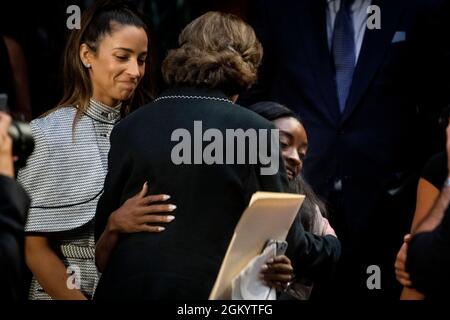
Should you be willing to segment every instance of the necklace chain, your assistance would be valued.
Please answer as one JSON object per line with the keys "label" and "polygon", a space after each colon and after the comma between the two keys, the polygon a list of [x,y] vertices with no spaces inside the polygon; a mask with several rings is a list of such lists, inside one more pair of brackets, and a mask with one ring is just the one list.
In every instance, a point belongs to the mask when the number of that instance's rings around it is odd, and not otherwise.
{"label": "necklace chain", "polygon": [[225,98],[212,97],[204,96],[197,96],[179,95],[170,95],[166,96],[162,96],[155,99],[154,102],[165,99],[175,99],[179,98],[184,99],[195,99],[212,100],[225,102],[234,103],[230,100]]}

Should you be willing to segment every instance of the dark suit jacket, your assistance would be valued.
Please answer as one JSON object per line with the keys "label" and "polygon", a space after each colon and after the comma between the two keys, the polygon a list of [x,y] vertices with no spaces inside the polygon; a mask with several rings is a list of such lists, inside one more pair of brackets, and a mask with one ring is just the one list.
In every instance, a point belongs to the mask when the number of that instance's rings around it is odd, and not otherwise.
{"label": "dark suit jacket", "polygon": [[23,279],[25,265],[23,248],[24,242],[24,227],[30,203],[30,200],[21,186],[12,179],[8,177],[0,175],[0,281],[1,285],[0,294],[0,300],[19,300],[23,298],[22,291],[24,286]]}
{"label": "dark suit jacket", "polygon": [[442,222],[436,229],[430,232],[420,233],[414,236],[409,243],[407,257],[407,270],[410,274],[413,287],[426,294],[427,299],[441,299],[449,297],[450,277],[450,209],[447,209]]}
{"label": "dark suit jacket", "polygon": [[[331,215],[331,221],[341,239],[349,246],[368,244],[360,239],[372,241],[381,226],[386,234],[396,233],[401,245],[401,225],[405,232],[411,220],[398,211],[377,205],[388,202],[402,190],[410,190],[407,198],[411,207],[399,206],[411,215],[413,211],[414,179],[407,179],[429,154],[428,148],[437,140],[428,135],[427,119],[435,116],[446,102],[444,86],[448,84],[448,78],[441,72],[446,71],[442,58],[445,39],[443,26],[434,15],[439,1],[405,0],[373,0],[381,9],[381,30],[366,30],[344,114],[340,114],[337,100],[332,59],[328,47],[326,32],[325,1],[315,0],[257,0],[251,11],[255,15],[250,18],[263,45],[265,53],[261,73],[261,81],[252,95],[243,98],[241,103],[246,104],[259,100],[273,100],[283,103],[297,112],[303,120],[308,134],[309,148],[304,168],[305,175],[314,190],[326,198],[330,196],[334,183],[338,178],[343,181],[342,201],[343,215],[338,217]],[[405,32],[405,41],[391,43],[396,32]]]}
{"label": "dark suit jacket", "polygon": [[[177,208],[174,212],[176,219],[168,225],[165,231],[160,233],[123,234],[101,278],[95,295],[96,299],[120,298],[169,299],[206,299],[210,293],[236,224],[254,192],[261,190],[279,192],[287,191],[287,178],[279,155],[280,171],[274,175],[260,175],[261,164],[229,164],[223,165],[189,164],[175,165],[171,158],[172,148],[179,142],[171,141],[171,136],[175,129],[185,128],[195,140],[194,121],[202,121],[203,132],[211,128],[216,128],[225,135],[225,129],[269,129],[274,128],[270,122],[240,106],[219,100],[171,98],[157,101],[141,108],[117,125],[112,133],[109,160],[109,170],[105,182],[105,190],[97,206],[95,234],[97,239],[103,231],[109,215],[127,199],[135,194],[141,189],[144,182],[148,181],[150,194],[171,194],[170,202],[176,204]],[[168,90],[163,96],[184,95],[226,99],[225,95],[217,91],[184,88]],[[298,249],[304,251],[321,249],[321,239],[317,244],[311,235],[305,235],[302,226],[292,238],[299,242]]]}

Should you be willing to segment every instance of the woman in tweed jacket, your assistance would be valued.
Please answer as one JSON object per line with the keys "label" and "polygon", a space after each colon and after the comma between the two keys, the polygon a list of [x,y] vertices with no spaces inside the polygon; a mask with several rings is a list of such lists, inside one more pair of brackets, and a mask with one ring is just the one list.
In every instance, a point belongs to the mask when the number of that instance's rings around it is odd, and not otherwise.
{"label": "woman in tweed jacket", "polygon": [[[144,81],[140,81],[144,76],[147,57],[148,37],[145,24],[135,11],[122,1],[100,1],[84,12],[80,29],[72,31],[66,48],[64,65],[65,87],[64,97],[56,108],[31,123],[36,146],[24,169],[19,172],[19,180],[32,198],[32,202],[26,226],[25,253],[27,264],[34,275],[29,294],[29,299],[88,299],[92,297],[98,277],[94,257],[93,221],[98,199],[103,190],[103,184],[107,169],[107,156],[109,149],[109,135],[115,123],[120,119],[123,101],[143,104],[148,101]],[[173,206],[166,205],[162,206],[150,205],[155,201],[167,201],[168,195],[146,196],[148,186],[143,182],[143,189],[111,215],[108,228],[116,233],[141,231],[159,232],[165,229],[148,223],[171,221],[172,217],[152,215],[157,211],[162,212],[173,210]]]}

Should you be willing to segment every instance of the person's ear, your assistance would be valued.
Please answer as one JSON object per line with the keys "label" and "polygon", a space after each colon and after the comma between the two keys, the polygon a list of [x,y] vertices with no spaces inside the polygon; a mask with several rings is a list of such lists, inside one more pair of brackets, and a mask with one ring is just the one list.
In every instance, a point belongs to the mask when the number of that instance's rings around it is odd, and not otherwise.
{"label": "person's ear", "polygon": [[90,68],[91,68],[92,53],[89,47],[86,43],[82,43],[79,50],[79,55],[82,62],[85,67],[89,69]]}

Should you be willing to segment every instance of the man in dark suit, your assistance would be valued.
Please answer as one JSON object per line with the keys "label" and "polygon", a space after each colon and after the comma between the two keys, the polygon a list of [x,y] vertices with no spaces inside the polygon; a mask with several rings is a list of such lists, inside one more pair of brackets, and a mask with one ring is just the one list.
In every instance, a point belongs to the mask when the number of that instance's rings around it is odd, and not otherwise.
{"label": "man in dark suit", "polygon": [[[436,118],[441,107],[445,105],[445,77],[441,72],[446,70],[441,58],[444,31],[437,16],[441,1],[375,0],[334,1],[330,0],[255,1],[250,19],[263,45],[265,52],[258,90],[240,102],[244,104],[260,100],[274,100],[284,104],[297,112],[304,121],[310,142],[304,170],[307,179],[316,191],[326,199],[330,206],[330,220],[344,246],[335,290],[347,287],[345,297],[398,297],[399,288],[394,278],[392,263],[395,258],[395,248],[401,244],[403,234],[407,231],[413,211],[417,169],[426,158],[437,139],[432,137],[437,130],[428,120]],[[381,273],[381,287],[376,274],[370,286],[371,265],[379,266]]]}
{"label": "man in dark suit", "polygon": [[12,151],[11,139],[8,135],[7,130],[11,120],[7,114],[0,112],[0,284],[1,282],[0,297],[0,301],[18,300],[22,299],[23,286],[24,258],[23,252],[24,230],[24,226],[30,202],[29,198],[21,186],[13,180],[14,175]]}

